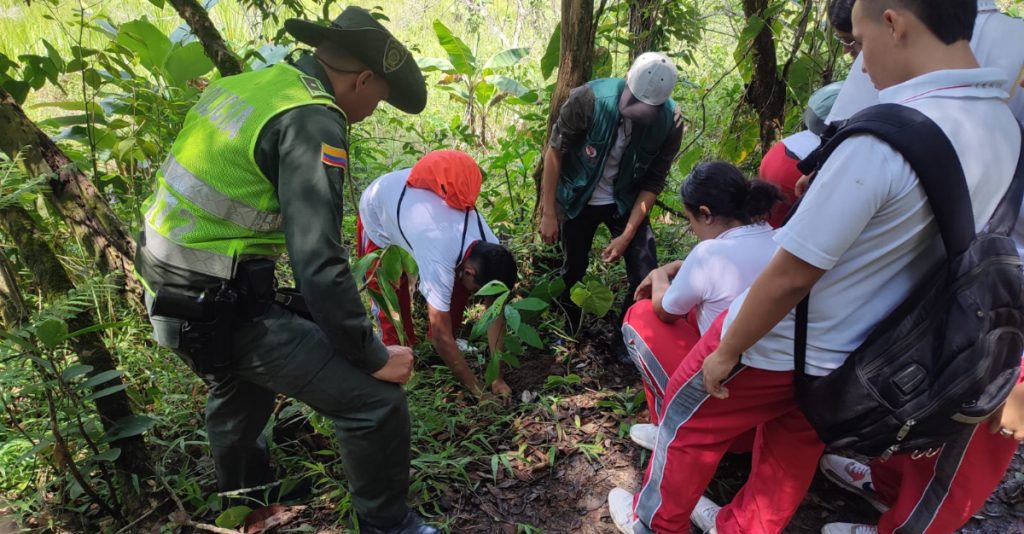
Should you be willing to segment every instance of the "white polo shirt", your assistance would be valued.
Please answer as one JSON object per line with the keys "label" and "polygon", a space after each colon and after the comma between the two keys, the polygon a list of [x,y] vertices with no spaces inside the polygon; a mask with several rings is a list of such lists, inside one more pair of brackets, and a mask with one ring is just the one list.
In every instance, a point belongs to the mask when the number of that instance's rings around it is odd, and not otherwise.
{"label": "white polo shirt", "polygon": [[[397,217],[398,201],[411,169],[404,169],[380,176],[366,188],[360,197],[359,212],[365,237],[382,248],[395,244],[411,254],[419,270],[418,289],[431,306],[442,312],[449,311],[454,287],[456,260],[461,259],[472,243],[481,239],[476,213],[470,212],[465,241],[461,241],[466,221],[465,212],[448,206],[441,197],[430,190],[408,187],[401,208],[401,229]],[[481,219],[487,242],[494,243],[499,242],[486,222]],[[403,239],[401,230],[409,241]]]}
{"label": "white polo shirt", "polygon": [[[812,289],[810,297],[807,357],[809,374],[823,376],[841,365],[881,320],[906,298],[911,290],[945,254],[924,189],[904,158],[879,139],[863,134],[846,140],[825,163],[798,212],[774,237],[784,250],[827,272]],[[919,110],[936,122],[950,139],[963,166],[978,230],[988,221],[1008,187],[1018,159],[1022,134],[1005,102],[1004,74],[996,68],[935,71],[880,92],[881,102],[903,104]],[[793,370],[794,315],[793,311],[743,355],[742,362],[756,368],[781,371]],[[734,301],[725,324],[728,329],[746,298],[746,292]]]}
{"label": "white polo shirt", "polygon": [[702,241],[695,246],[686,258],[662,300],[662,308],[672,315],[682,315],[696,308],[699,331],[702,335],[723,310],[727,309],[735,298],[749,287],[756,278],[765,268],[778,247],[772,238],[774,231],[766,222],[729,229],[713,239]]}
{"label": "white polo shirt", "polygon": [[[1024,72],[1024,20],[1012,18],[999,12],[994,0],[983,0],[978,2],[978,13],[971,43],[971,47],[981,67],[998,68],[1004,72],[1006,80],[1004,87],[1010,96],[1010,107],[1019,121],[1024,125],[1024,89],[1020,89],[1019,82]],[[863,58],[861,54],[853,63],[847,78],[826,121],[828,123],[847,119],[864,108],[878,103],[878,93],[867,74],[863,70]]]}

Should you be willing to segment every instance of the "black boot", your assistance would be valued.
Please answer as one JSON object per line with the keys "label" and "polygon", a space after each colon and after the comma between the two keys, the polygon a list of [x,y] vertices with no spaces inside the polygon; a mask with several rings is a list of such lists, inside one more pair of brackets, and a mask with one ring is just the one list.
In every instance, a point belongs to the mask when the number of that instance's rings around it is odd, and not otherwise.
{"label": "black boot", "polygon": [[425,523],[423,519],[416,513],[410,510],[399,524],[389,527],[379,527],[360,519],[360,532],[363,534],[437,534],[439,531],[435,528]]}

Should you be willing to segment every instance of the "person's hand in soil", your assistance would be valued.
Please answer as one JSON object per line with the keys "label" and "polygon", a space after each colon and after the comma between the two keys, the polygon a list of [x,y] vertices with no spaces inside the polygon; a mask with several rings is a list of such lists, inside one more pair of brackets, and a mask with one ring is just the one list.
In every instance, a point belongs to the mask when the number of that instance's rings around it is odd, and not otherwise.
{"label": "person's hand in soil", "polygon": [[611,240],[608,246],[602,251],[601,258],[606,263],[610,263],[620,258],[625,252],[634,236],[624,233],[619,236]]}
{"label": "person's hand in soil", "polygon": [[731,355],[723,353],[719,350],[715,350],[712,354],[707,357],[704,362],[702,368],[705,389],[712,396],[719,399],[725,399],[729,397],[728,389],[722,384],[739,362],[739,355]]}
{"label": "person's hand in soil", "polygon": [[1020,441],[1024,441],[1024,383],[1018,383],[1016,387],[1012,390],[1005,404],[992,415],[989,420],[989,431]]}
{"label": "person's hand in soil", "polygon": [[491,393],[499,397],[510,397],[512,392],[510,386],[505,382],[503,378],[499,377],[492,382],[490,386]]}

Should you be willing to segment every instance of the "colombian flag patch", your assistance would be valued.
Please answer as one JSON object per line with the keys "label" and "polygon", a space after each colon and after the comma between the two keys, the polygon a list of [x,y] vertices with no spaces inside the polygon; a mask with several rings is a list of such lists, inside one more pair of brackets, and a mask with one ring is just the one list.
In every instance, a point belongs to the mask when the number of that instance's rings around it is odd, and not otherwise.
{"label": "colombian flag patch", "polygon": [[322,149],[321,162],[327,165],[343,169],[347,169],[348,159],[348,155],[346,149],[338,148],[322,143]]}

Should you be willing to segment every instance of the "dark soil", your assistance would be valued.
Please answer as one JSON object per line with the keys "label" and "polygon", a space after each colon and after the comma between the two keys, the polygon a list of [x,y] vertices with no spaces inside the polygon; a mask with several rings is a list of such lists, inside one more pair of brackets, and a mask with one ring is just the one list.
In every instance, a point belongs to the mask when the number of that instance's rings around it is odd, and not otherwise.
{"label": "dark soil", "polygon": [[[454,532],[481,533],[514,533],[524,531],[516,525],[528,525],[550,532],[615,533],[606,505],[607,493],[616,486],[634,490],[639,487],[649,454],[620,434],[630,424],[647,420],[646,408],[629,415],[618,415],[606,404],[616,392],[631,386],[635,391],[642,387],[633,366],[618,362],[611,354],[610,325],[595,324],[583,332],[568,364],[558,362],[550,355],[533,354],[523,358],[521,367],[507,372],[506,378],[516,398],[535,395],[550,375],[576,374],[582,378],[579,385],[565,387],[555,408],[541,407],[516,419],[517,442],[508,449],[525,448],[521,458],[511,462],[513,474],[502,468],[496,483],[491,477],[482,478],[475,491],[443,500],[442,505],[451,518]],[[823,524],[835,521],[874,524],[880,515],[869,504],[836,486],[819,474],[786,532],[793,533],[819,532]],[[1019,451],[1006,478],[982,511],[961,530],[969,534],[1024,534],[1024,455]],[[726,456],[706,493],[718,503],[728,502],[744,482],[749,472],[750,454]],[[548,459],[553,450],[557,460],[552,468]]]}

